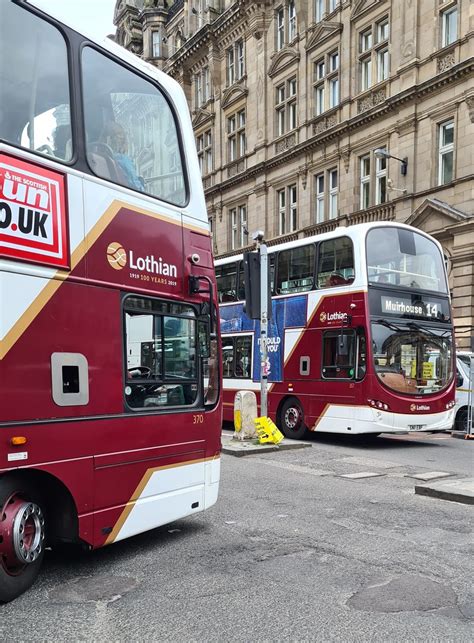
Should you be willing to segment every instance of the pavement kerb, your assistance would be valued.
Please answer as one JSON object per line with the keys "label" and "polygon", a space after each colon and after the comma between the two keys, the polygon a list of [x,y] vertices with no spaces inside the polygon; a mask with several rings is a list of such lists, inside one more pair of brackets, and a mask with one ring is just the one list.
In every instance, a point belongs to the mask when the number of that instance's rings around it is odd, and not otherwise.
{"label": "pavement kerb", "polygon": [[256,440],[250,440],[242,441],[233,439],[232,434],[226,435],[222,434],[222,453],[238,457],[266,453],[303,448],[312,447],[311,443],[285,439],[279,445],[269,444],[261,444]]}
{"label": "pavement kerb", "polygon": [[415,494],[422,495],[469,505],[474,505],[474,478],[466,478],[458,480],[446,480],[420,485],[415,485]]}

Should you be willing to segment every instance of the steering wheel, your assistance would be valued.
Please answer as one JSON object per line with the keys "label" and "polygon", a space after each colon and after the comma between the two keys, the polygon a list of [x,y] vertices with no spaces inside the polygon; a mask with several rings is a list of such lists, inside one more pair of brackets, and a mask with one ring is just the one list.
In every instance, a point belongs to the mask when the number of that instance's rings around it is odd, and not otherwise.
{"label": "steering wheel", "polygon": [[144,366],[138,366],[128,369],[128,374],[131,379],[147,379],[151,377],[152,373],[151,368]]}

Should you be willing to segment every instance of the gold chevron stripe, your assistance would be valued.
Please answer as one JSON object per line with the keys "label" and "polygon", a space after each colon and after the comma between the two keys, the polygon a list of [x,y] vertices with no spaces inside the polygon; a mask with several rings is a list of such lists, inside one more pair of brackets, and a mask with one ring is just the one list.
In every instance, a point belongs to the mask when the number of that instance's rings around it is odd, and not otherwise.
{"label": "gold chevron stripe", "polygon": [[169,217],[136,207],[125,202],[114,200],[90,231],[71,254],[71,271],[58,270],[35,299],[10,330],[2,341],[0,347],[0,361],[3,359],[49,301],[69,275],[84,257],[100,236],[122,208],[130,209],[134,212],[148,216],[190,229],[209,236],[207,231],[192,225],[183,224],[178,220]]}
{"label": "gold chevron stripe", "polygon": [[130,499],[124,507],[120,516],[104,544],[107,545],[113,543],[117,537],[125,522],[144,490],[147,484],[154,473],[163,470],[182,467],[200,463],[214,461],[216,456],[209,457],[168,465],[164,465],[149,469],[145,473]]}

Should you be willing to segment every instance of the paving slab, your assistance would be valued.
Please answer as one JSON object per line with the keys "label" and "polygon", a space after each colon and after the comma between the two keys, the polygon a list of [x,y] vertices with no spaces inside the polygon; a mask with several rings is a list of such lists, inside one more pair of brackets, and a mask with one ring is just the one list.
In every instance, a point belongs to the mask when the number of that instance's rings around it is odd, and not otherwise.
{"label": "paving slab", "polygon": [[449,477],[455,474],[452,473],[432,471],[433,472],[428,472],[412,474],[406,474],[406,477],[410,477],[419,480],[428,482],[429,481],[437,479]]}
{"label": "paving slab", "polygon": [[370,472],[358,472],[360,473],[343,474],[339,476],[343,478],[354,479],[362,479],[367,478],[384,476],[385,474],[384,473]]}
{"label": "paving slab", "polygon": [[434,482],[428,484],[415,486],[415,494],[429,496],[470,505],[474,505],[474,478],[464,478],[466,479]]}
{"label": "paving slab", "polygon": [[277,445],[273,444],[261,444],[256,440],[250,440],[244,441],[236,440],[223,434],[221,439],[222,443],[222,452],[226,454],[238,457],[294,449],[300,449],[309,447],[313,447],[311,443],[285,439]]}

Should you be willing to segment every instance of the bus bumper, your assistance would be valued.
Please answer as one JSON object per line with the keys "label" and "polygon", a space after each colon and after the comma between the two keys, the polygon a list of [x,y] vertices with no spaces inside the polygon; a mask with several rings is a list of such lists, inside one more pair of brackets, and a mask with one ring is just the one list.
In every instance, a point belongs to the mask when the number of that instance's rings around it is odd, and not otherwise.
{"label": "bus bumper", "polygon": [[454,408],[443,412],[427,414],[401,414],[375,409],[371,407],[343,406],[328,404],[322,417],[317,418],[310,430],[320,432],[353,434],[386,433],[404,433],[413,431],[438,431],[451,430],[454,422]]}

